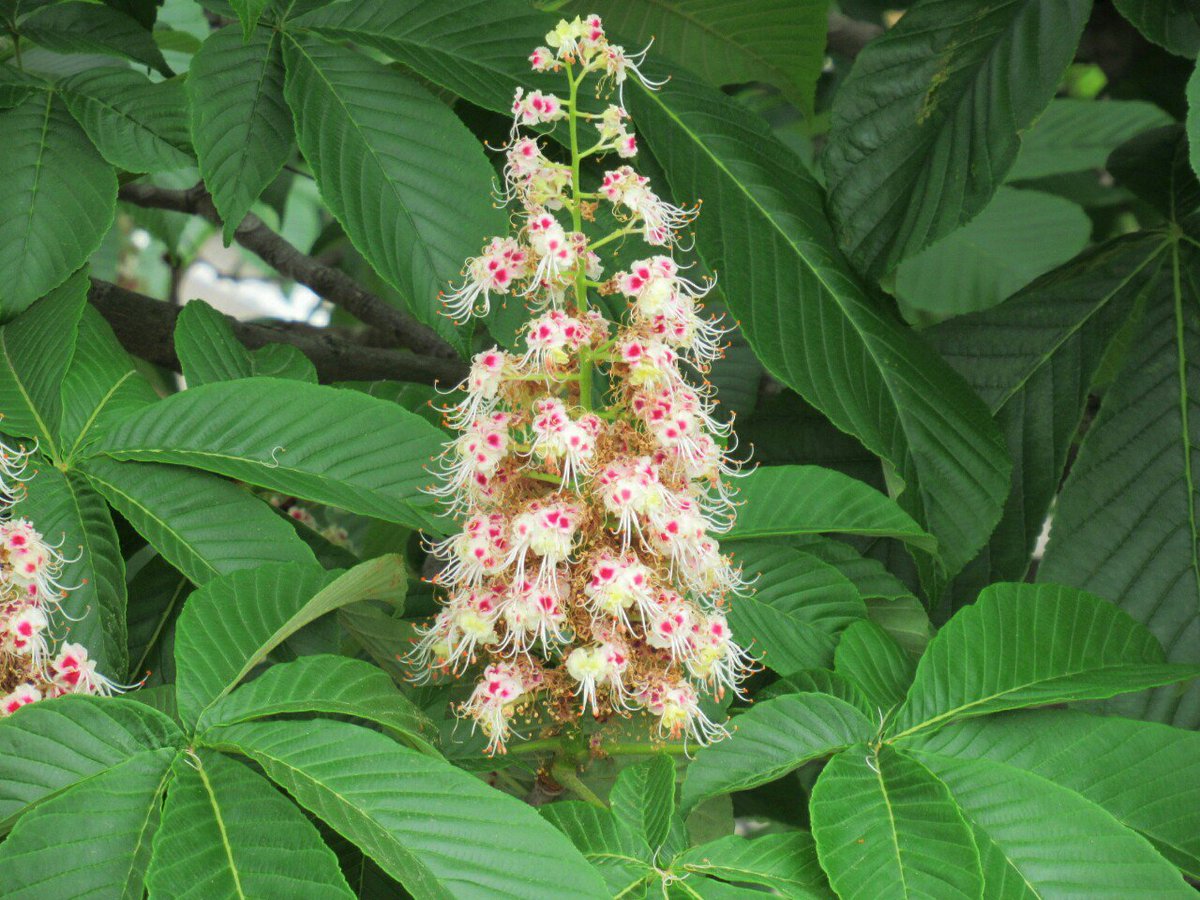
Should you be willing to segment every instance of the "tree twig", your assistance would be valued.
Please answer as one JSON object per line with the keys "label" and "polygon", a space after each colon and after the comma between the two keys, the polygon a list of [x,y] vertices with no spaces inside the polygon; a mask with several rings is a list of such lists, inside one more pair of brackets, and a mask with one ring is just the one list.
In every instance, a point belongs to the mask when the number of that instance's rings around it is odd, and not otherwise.
{"label": "tree twig", "polygon": [[[259,324],[228,319],[237,340],[250,349],[257,349],[271,343],[283,343],[295,346],[313,362],[321,382],[388,379],[450,387],[466,376],[467,366],[462,360],[420,355],[408,351],[364,346],[329,329],[322,329],[300,323]],[[92,279],[88,299],[106,319],[127,351],[151,362],[179,371],[181,367],[174,347],[173,334],[179,308],[108,282]]]}
{"label": "tree twig", "polygon": [[[254,214],[248,214],[233,234],[239,244],[255,253],[280,273],[308,287],[323,298],[340,307],[364,323],[388,334],[397,345],[428,356],[450,359],[458,358],[456,351],[433,331],[406,312],[395,307],[363,288],[343,271],[327,266],[308,256],[271,229]],[[202,183],[185,190],[170,189],[138,182],[122,185],[119,194],[120,199],[141,207],[163,209],[199,216],[217,225],[221,224],[220,216]]]}

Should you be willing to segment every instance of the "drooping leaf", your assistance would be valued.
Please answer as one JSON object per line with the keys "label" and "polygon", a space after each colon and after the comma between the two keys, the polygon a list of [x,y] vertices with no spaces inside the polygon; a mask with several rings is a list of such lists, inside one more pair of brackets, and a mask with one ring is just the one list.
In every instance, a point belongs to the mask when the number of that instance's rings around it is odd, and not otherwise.
{"label": "drooping leaf", "polygon": [[120,683],[127,668],[125,612],[127,600],[124,562],[111,515],[104,500],[79,473],[47,466],[26,483],[24,496],[14,509],[14,515],[27,517],[50,544],[58,545],[65,559],[60,580],[71,589],[61,605],[62,613],[71,620],[68,641],[84,644],[101,673]]}
{"label": "drooping leaf", "polygon": [[136,753],[121,763],[79,783],[43,803],[20,819],[9,836],[0,846],[0,867],[4,872],[4,896],[32,900],[53,896],[67,897],[100,896],[137,899],[144,895],[143,881],[149,861],[152,839],[158,826],[161,796],[176,749],[166,748]]}
{"label": "drooping leaf", "polygon": [[62,382],[62,414],[59,443],[64,459],[71,460],[84,449],[86,443],[110,421],[115,421],[137,408],[156,401],[158,397],[154,390],[138,372],[132,360],[117,340],[111,328],[98,311],[90,305],[85,305],[79,322],[76,349]]}
{"label": "drooping leaf", "polygon": [[1041,279],[993,310],[944,323],[929,331],[932,343],[977,391],[993,411],[1007,441],[1013,465],[1011,490],[1000,522],[981,555],[969,565],[956,584],[957,601],[970,601],[984,585],[1000,580],[1022,580],[1058,485],[1096,373],[1108,346],[1161,264],[1162,239],[1143,235],[1108,243]]}
{"label": "drooping leaf", "polygon": [[861,620],[848,627],[839,640],[835,653],[835,672],[856,684],[878,710],[884,712],[896,706],[903,700],[912,679],[915,666],[912,659],[879,625],[867,620]]}
{"label": "drooping leaf", "polygon": [[612,896],[639,896],[635,892],[640,885],[658,877],[651,861],[653,857],[652,850],[642,837],[632,831],[616,818],[612,812],[581,801],[559,801],[540,808],[541,815],[568,837],[575,846],[602,875]]}
{"label": "drooping leaf", "polygon": [[747,578],[755,580],[755,592],[730,605],[728,615],[730,624],[738,640],[775,672],[786,675],[801,669],[822,667],[831,663],[837,634],[850,623],[866,615],[866,608],[853,584],[832,566],[809,554],[776,544],[740,543],[723,545],[734,553]]}
{"label": "drooping leaf", "polygon": [[889,461],[905,487],[898,498],[904,509],[937,538],[940,557],[948,573],[957,571],[981,546],[999,514],[1009,469],[998,433],[979,400],[924,345],[856,281],[835,247],[824,216],[820,189],[795,158],[761,124],[728,99],[675,73],[669,85],[657,93],[632,88],[627,95],[635,124],[666,170],[676,198],[704,197],[706,209],[697,222],[696,245],[707,265],[721,272],[729,305],[767,369],[823,412],[837,427],[855,435],[870,451]]}
{"label": "drooping leaf", "polygon": [[[704,77],[716,87],[755,81],[773,83],[807,115],[811,115],[816,84],[824,63],[828,0],[770,0],[732,4],[723,0],[608,0],[598,8],[610,40],[622,39],[635,44],[638,49],[650,44],[652,51]],[[585,15],[595,11],[582,0],[574,0],[562,13]]]}
{"label": "drooping leaf", "polygon": [[15,320],[0,328],[0,409],[3,413],[3,429],[6,433],[38,439],[45,453],[58,456],[58,428],[63,408],[62,392],[63,380],[76,348],[77,327],[86,297],[87,279],[79,272]]}
{"label": "drooping leaf", "polygon": [[324,654],[315,654],[272,666],[262,675],[224,697],[202,714],[197,724],[198,729],[285,714],[315,712],[360,718],[380,725],[415,749],[435,755],[436,728],[414,703],[398,690],[390,677],[380,668],[359,660]]}
{"label": "drooping leaf", "polygon": [[1143,131],[1170,123],[1170,118],[1160,107],[1148,102],[1136,100],[1110,100],[1094,101],[1060,98],[1052,100],[1030,129],[1022,135],[1020,150],[1015,163],[1008,173],[1008,181],[1031,179],[1103,167],[1108,156],[1116,147]]}
{"label": "drooping leaf", "polygon": [[313,824],[265,779],[240,762],[203,748],[185,753],[175,765],[155,842],[146,884],[151,895],[183,898],[300,896],[318,898],[353,898],[335,857]]}
{"label": "drooping leaf", "polygon": [[446,106],[408,78],[364,56],[307,36],[289,36],[284,47],[287,75],[284,93],[295,117],[298,142],[315,175],[323,199],[352,242],[383,278],[408,299],[415,316],[460,345],[464,336],[442,314],[438,294],[458,278],[464,259],[475,255],[488,237],[506,232],[505,215],[490,202],[493,171],[476,139]]}
{"label": "drooping leaf", "polygon": [[[192,582],[157,553],[154,558],[146,562],[129,580],[129,593],[138,600],[129,607],[127,618],[129,640],[130,680],[148,677],[152,681],[157,677],[164,686],[169,685],[170,703],[174,703],[174,684],[175,678],[173,652],[174,626],[185,599],[193,588]],[[146,691],[139,691],[138,696],[142,696]]]}
{"label": "drooping leaf", "polygon": [[614,816],[626,829],[643,840],[655,853],[664,843],[672,831],[672,822],[676,817],[675,790],[675,767],[671,757],[665,754],[659,754],[622,770],[610,794],[609,801]]}
{"label": "drooping leaf", "polygon": [[174,395],[134,415],[109,431],[101,449],[119,459],[138,459],[194,466],[320,503],[412,526],[428,525],[432,514],[432,499],[419,492],[430,481],[425,466],[440,452],[444,434],[425,420],[392,403],[354,392],[278,379],[258,378],[204,385]]}
{"label": "drooping leaf", "polygon": [[766,466],[756,470],[739,483],[739,500],[744,501],[728,539],[735,540],[829,533],[839,533],[898,538],[928,552],[934,552],[937,542],[893,501],[863,483],[834,470],[813,466]]}
{"label": "drooping leaf", "polygon": [[894,737],[931,729],[955,719],[967,718],[1001,710],[1075,700],[1098,699],[1200,676],[1200,667],[1166,664],[1162,649],[1151,633],[1116,607],[1094,595],[1057,585],[1001,583],[986,588],[975,603],[960,610],[935,636],[919,662],[913,684],[889,729]]}
{"label": "drooping leaf", "polygon": [[1106,811],[1070,790],[1021,769],[983,759],[957,759],[911,749],[906,751],[945,783],[962,815],[973,825],[987,869],[987,883],[1008,885],[1012,881],[1016,897],[1073,896],[1122,896],[1187,897],[1192,895],[1177,869],[1160,856],[1144,838],[1123,826]]}
{"label": "drooping leaf", "polygon": [[367,598],[381,598],[403,588],[404,566],[396,556],[382,556],[335,576],[314,565],[272,564],[224,576],[205,585],[190,597],[179,620],[176,636],[177,689],[180,713],[185,722],[197,722],[202,714],[233,689],[269,652],[295,631],[336,608]]}
{"label": "drooping leaf", "polygon": [[736,718],[734,736],[701,749],[688,768],[682,789],[681,806],[686,810],[693,808],[699,801],[719,793],[743,790],[774,780],[810,760],[829,755],[871,737],[877,729],[858,709],[843,701],[827,695],[802,693],[782,696],[754,706]]}
{"label": "drooping leaf", "polygon": [[1074,791],[1114,815],[1121,823],[1144,834],[1161,853],[1195,877],[1200,864],[1200,733],[1112,716],[1096,716],[1073,710],[1021,711],[955,724],[935,734],[915,736],[907,744],[910,748],[956,759],[986,759],[1024,770]]}
{"label": "drooping leaf", "polygon": [[902,262],[896,270],[895,290],[907,309],[940,317],[960,315],[994,307],[1040,275],[1073,258],[1087,246],[1093,225],[1081,206],[1059,197],[1037,191],[1001,187],[977,217]]}
{"label": "drooping leaf", "polygon": [[144,76],[128,68],[100,67],[70,76],[59,83],[65,104],[106,160],[114,166],[133,172],[143,172],[184,167],[194,164],[191,152],[183,87],[177,79],[153,84]]}
{"label": "drooping leaf", "polygon": [[6,176],[0,194],[0,317],[10,318],[62,283],[85,262],[100,244],[115,215],[117,184],[115,175],[57,97],[50,92],[33,95],[12,109],[0,113],[0,157],[6,161]]}
{"label": "drooping leaf", "polygon": [[1114,0],[1114,5],[1145,37],[1175,54],[1192,59],[1200,52],[1200,11],[1188,0]]}
{"label": "drooping leaf", "polygon": [[812,836],[805,831],[761,835],[752,839],[731,835],[689,849],[672,862],[672,870],[699,873],[734,882],[758,884],[776,891],[782,896],[802,900],[830,899],[834,896],[820,867]]}
{"label": "drooping leaf", "polygon": [[20,23],[19,32],[40,46],[66,54],[102,54],[124,58],[150,67],[169,77],[172,73],[148,30],[131,17],[111,7],[77,0],[51,4],[33,12]]}
{"label": "drooping leaf", "polygon": [[974,898],[982,896],[984,882],[978,853],[972,833],[945,785],[921,763],[885,744],[875,752],[861,745],[838,755],[825,767],[814,786],[810,810],[814,838],[821,864],[840,898],[906,898],[914,896],[945,898]]}
{"label": "drooping leaf", "polygon": [[1073,55],[1091,6],[1089,0],[1065,0],[1047,5],[1038,0],[1021,0],[982,7],[973,0],[925,0],[914,5],[898,24],[865,47],[835,98],[831,134],[823,155],[831,213],[838,228],[839,243],[859,268],[877,276],[977,215],[986,205],[1017,156],[1021,134],[1050,102]]}
{"label": "drooping leaf", "polygon": [[202,177],[224,224],[223,233],[226,243],[262,192],[275,178],[287,160],[292,144],[293,123],[283,96],[284,72],[280,33],[272,29],[257,29],[246,39],[231,25],[210,34],[190,63],[187,86],[191,110],[191,128]]}
{"label": "drooping leaf", "polygon": [[[1200,322],[1194,314],[1200,293],[1194,273],[1200,254],[1183,242],[1170,244],[1162,267],[1150,282],[1141,320],[1130,341],[1126,358],[1083,442],[1057,506],[1049,544],[1037,577],[1091,591],[1114,603],[1149,628],[1166,649],[1168,660],[1183,663],[1200,663],[1200,497]],[[1191,727],[1200,726],[1200,687],[1194,684],[1180,692],[1176,687],[1109,702],[1105,707],[1123,714]]]}
{"label": "drooping leaf", "polygon": [[[245,723],[221,728],[205,739],[210,746],[248,756],[302,805],[361,848],[413,894],[471,898],[511,896],[525,898],[608,897],[602,881],[570,842],[519,800],[496,791],[449,764],[402,747],[385,736],[354,725],[319,719],[302,723],[278,722]],[[513,878],[514,861],[520,861],[520,878]]]}
{"label": "drooping leaf", "polygon": [[89,459],[79,467],[92,486],[162,555],[196,584],[202,584],[217,576],[271,562],[316,563],[311,551],[297,536],[292,528],[263,502],[241,487],[201,472],[149,463],[119,462],[99,456]]}
{"label": "drooping leaf", "polygon": [[82,781],[120,764],[136,754],[182,745],[183,736],[178,727],[166,716],[130,699],[72,695],[29,705],[0,720],[0,829],[23,810]]}

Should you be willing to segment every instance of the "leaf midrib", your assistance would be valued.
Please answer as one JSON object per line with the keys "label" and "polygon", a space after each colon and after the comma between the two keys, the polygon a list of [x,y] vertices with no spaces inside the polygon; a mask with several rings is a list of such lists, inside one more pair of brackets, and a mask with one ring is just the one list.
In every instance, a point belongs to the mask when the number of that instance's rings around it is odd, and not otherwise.
{"label": "leaf midrib", "polygon": [[1173,241],[1172,248],[1173,302],[1175,317],[1175,336],[1177,356],[1177,374],[1179,381],[1179,405],[1181,425],[1181,442],[1183,453],[1183,466],[1187,497],[1187,508],[1190,537],[1192,570],[1197,595],[1200,599],[1200,531],[1197,524],[1196,510],[1197,492],[1191,457],[1193,448],[1189,423],[1189,403],[1186,342],[1186,337],[1178,241]]}
{"label": "leaf midrib", "polygon": [[23,379],[8,349],[7,328],[0,328],[0,351],[3,355],[4,361],[12,373],[14,383],[27,406],[41,435],[45,440],[53,460],[58,460],[58,450],[52,433],[48,427],[39,410],[25,386]]}
{"label": "leaf midrib", "polygon": [[[939,714],[914,725],[902,732],[889,736],[886,740],[890,743],[941,723],[950,718],[994,700],[999,699],[1021,690],[1041,685],[1048,686],[1060,681],[1082,675],[1122,669],[1131,665],[1160,666],[1166,667],[1171,663],[1120,663],[1100,665],[1057,674],[1054,677],[1022,683],[990,695],[982,697]],[[1063,701],[1047,700],[1038,700],[1038,705]]]}
{"label": "leaf midrib", "polygon": [[222,814],[210,781],[205,771],[203,763],[197,754],[190,755],[206,792],[218,829],[238,897],[242,900],[246,900],[246,895],[242,887],[238,869]]}

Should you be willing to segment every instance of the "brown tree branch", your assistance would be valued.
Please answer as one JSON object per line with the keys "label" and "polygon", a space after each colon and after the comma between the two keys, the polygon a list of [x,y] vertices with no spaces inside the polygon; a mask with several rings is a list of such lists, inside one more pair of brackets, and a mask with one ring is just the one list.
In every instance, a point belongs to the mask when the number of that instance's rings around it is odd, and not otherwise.
{"label": "brown tree branch", "polygon": [[[262,324],[241,322],[227,317],[236,338],[249,349],[257,349],[271,343],[282,343],[294,346],[313,362],[323,383],[346,380],[371,380],[388,379],[450,387],[465,378],[468,366],[460,360],[418,355],[408,351],[364,346],[329,329],[321,329],[301,323]],[[126,351],[151,362],[180,372],[181,368],[174,346],[173,335],[179,308],[108,282],[92,279],[88,299],[108,322]]]}
{"label": "brown tree branch", "polygon": [[829,12],[828,17],[827,48],[830,52],[853,59],[873,39],[883,33],[883,28],[876,24],[855,20],[836,12]]}
{"label": "brown tree branch", "polygon": [[[306,255],[272,230],[254,214],[248,214],[233,234],[239,244],[255,253],[282,274],[308,287],[323,298],[345,310],[363,322],[389,335],[396,344],[420,354],[447,359],[457,359],[457,352],[433,331],[406,312],[391,305],[364,289],[342,271],[325,265]],[[140,207],[163,209],[199,216],[217,225],[221,224],[220,216],[202,183],[186,190],[167,189],[144,183],[134,182],[121,186],[119,198]]]}

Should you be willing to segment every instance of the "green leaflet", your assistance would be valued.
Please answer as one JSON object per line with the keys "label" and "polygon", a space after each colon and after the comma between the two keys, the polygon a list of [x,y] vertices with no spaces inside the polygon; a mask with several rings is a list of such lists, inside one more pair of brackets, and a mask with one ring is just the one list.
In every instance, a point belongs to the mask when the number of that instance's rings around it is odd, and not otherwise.
{"label": "green leaflet", "polygon": [[[1166,648],[1168,659],[1182,663],[1200,663],[1200,528],[1197,524],[1200,499],[1196,486],[1200,475],[1200,330],[1195,311],[1200,292],[1193,271],[1200,257],[1194,246],[1182,239],[1171,244],[1160,269],[1148,279],[1145,308],[1120,371],[1086,437],[1060,499],[1051,539],[1039,576],[1098,593],[1144,623]],[[1200,690],[1193,684],[1182,692],[1173,688],[1111,702],[1109,708],[1127,715],[1191,727],[1200,724]]]}
{"label": "green leaflet", "polygon": [[974,898],[982,895],[984,879],[973,835],[946,786],[918,761],[886,745],[874,751],[861,744],[838,755],[824,768],[813,789],[810,811],[818,855],[836,893],[847,900],[920,896],[943,898]]}
{"label": "green leaflet", "polygon": [[[116,461],[102,456],[86,460],[79,468],[90,484],[158,551],[193,582],[200,585],[217,576],[270,562],[291,561],[303,564],[315,564],[315,558],[290,525],[261,500],[242,487],[198,471],[150,463]],[[202,505],[195,502],[199,496],[206,498]]]}
{"label": "green leaflet", "polygon": [[99,245],[115,216],[117,184],[115,175],[53,92],[34,94],[12,109],[0,113],[0,157],[6,160],[7,177],[0,191],[0,318],[10,318],[56,287],[81,266]]}
{"label": "green leaflet", "polygon": [[162,815],[162,824],[156,835],[147,886],[152,895],[189,898],[299,896],[318,898],[353,898],[334,855],[311,822],[260,775],[242,763],[205,749],[183,753],[175,764]]}
{"label": "green leaflet", "polygon": [[47,466],[26,483],[26,494],[14,509],[14,515],[27,517],[51,544],[58,544],[66,560],[60,580],[71,589],[60,607],[71,620],[68,641],[84,644],[102,674],[120,682],[128,665],[126,646],[126,600],[125,567],[118,538],[108,506],[83,475],[72,471],[65,473],[54,467]]}
{"label": "green leaflet", "polygon": [[975,0],[925,0],[914,5],[899,23],[865,48],[836,96],[829,142],[823,155],[831,213],[837,226],[840,245],[859,268],[877,277],[981,212],[1017,157],[1021,130],[1029,126],[1050,101],[1073,54],[1091,7],[1089,0],[1066,0],[1045,5],[1039,0],[1018,0],[981,7]]}
{"label": "green leaflet", "polygon": [[151,840],[158,827],[161,795],[176,749],[164,748],[135,753],[119,764],[80,783],[50,799],[22,817],[0,848],[0,862],[5,874],[5,897],[35,899],[51,896],[77,897],[92,894],[136,900],[144,895],[143,880],[150,857]]}
{"label": "green leaflet", "polygon": [[135,414],[109,430],[99,449],[115,458],[165,462],[197,467],[303,498],[415,527],[436,527],[432,500],[420,491],[430,480],[426,467],[441,451],[444,434],[420,417],[392,403],[362,394],[287,380],[261,377],[202,385],[174,395]]}
{"label": "green leaflet", "polygon": [[231,25],[209,35],[192,61],[187,82],[191,113],[191,130],[203,179],[224,224],[223,235],[227,244],[246,213],[286,163],[292,146],[292,119],[283,97],[284,72],[279,32],[258,28],[246,39]]}
{"label": "green leaflet", "polygon": [[[608,897],[600,879],[570,842],[519,800],[500,793],[447,763],[404,749],[387,737],[353,725],[320,719],[302,723],[284,722],[247,723],[226,727],[205,740],[212,747],[248,756],[302,805],[363,848],[380,866],[418,897],[510,898]],[[522,876],[518,884],[512,880],[513,865],[519,860]]]}
{"label": "green leaflet", "polygon": [[131,69],[103,67],[84,71],[64,79],[58,85],[66,105],[105,159],[114,166],[133,172],[144,172],[185,167],[193,164],[186,114],[186,100],[182,85],[177,79],[155,84]]}
{"label": "green leaflet", "polygon": [[316,566],[293,563],[266,565],[213,580],[190,596],[177,626],[175,645],[179,710],[183,721],[196,724],[205,712],[229,692],[282,641],[308,623],[344,605],[367,599],[382,599],[404,588],[404,565],[394,556],[381,556],[343,573],[328,573]]}
{"label": "green leaflet", "polygon": [[1000,583],[988,587],[974,604],[959,611],[933,638],[921,659],[906,699],[887,729],[893,739],[934,728],[957,718],[967,718],[1000,710],[1074,700],[1101,699],[1147,687],[1170,684],[1200,675],[1200,667],[1166,664],[1161,647],[1150,632],[1113,605],[1093,595],[1057,585]]}
{"label": "green leaflet", "polygon": [[443,104],[414,82],[366,57],[307,36],[288,36],[283,49],[287,72],[285,95],[295,117],[298,142],[314,173],[324,201],[343,226],[349,238],[377,272],[407,299],[417,317],[463,348],[463,334],[442,315],[439,294],[457,280],[464,260],[477,254],[489,236],[505,232],[505,215],[490,202],[493,171],[472,134]]}

